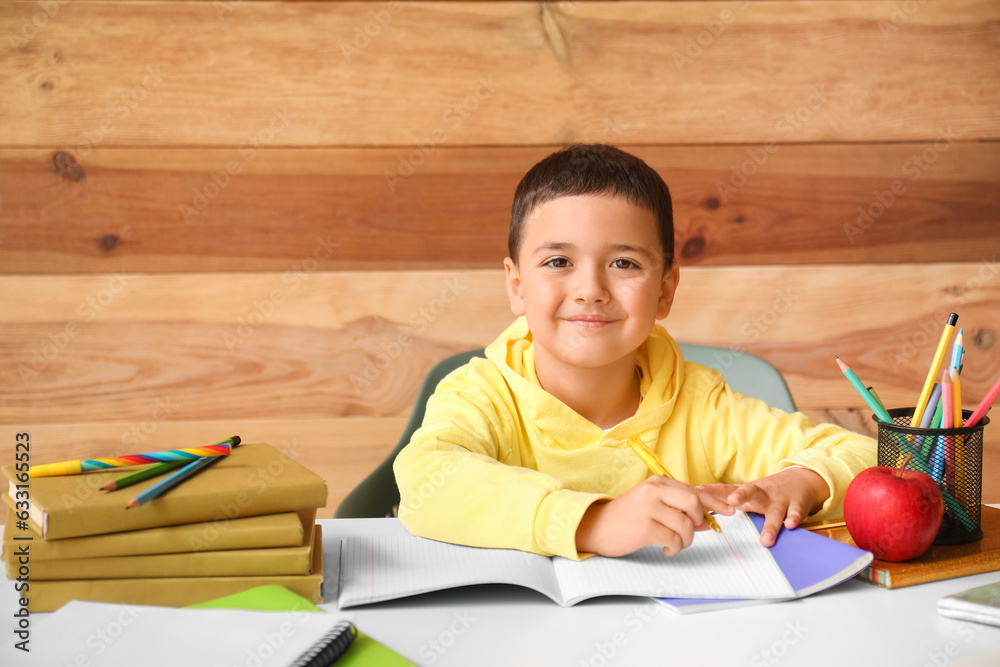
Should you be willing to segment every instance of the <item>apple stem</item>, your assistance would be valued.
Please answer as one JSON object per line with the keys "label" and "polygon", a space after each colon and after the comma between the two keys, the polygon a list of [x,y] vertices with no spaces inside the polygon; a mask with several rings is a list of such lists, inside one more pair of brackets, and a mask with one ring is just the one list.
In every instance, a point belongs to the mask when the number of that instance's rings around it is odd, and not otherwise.
{"label": "apple stem", "polygon": [[904,476],[902,474],[913,457],[912,454],[907,454],[900,467],[898,475],[900,477]]}

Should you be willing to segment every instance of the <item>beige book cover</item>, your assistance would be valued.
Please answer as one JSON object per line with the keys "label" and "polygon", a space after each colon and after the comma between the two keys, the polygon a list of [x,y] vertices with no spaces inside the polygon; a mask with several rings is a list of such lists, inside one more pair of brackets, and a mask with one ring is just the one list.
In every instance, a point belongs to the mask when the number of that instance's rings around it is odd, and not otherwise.
{"label": "beige book cover", "polygon": [[302,575],[279,575],[151,578],[31,581],[22,595],[29,599],[28,608],[30,612],[45,612],[54,611],[72,599],[127,604],[179,607],[204,602],[259,586],[268,585],[283,586],[317,604],[322,603],[323,557],[321,526],[316,525],[313,538],[311,574]]}
{"label": "beige book cover", "polygon": [[[32,563],[73,558],[93,558],[243,549],[258,549],[280,547],[292,547],[302,544],[305,527],[315,523],[316,508],[294,512],[195,523],[57,540],[43,540],[36,528],[18,528],[18,521],[12,510],[8,511],[3,534],[3,560],[8,562],[8,556],[28,545]],[[10,505],[9,495],[4,494],[3,499]]]}
{"label": "beige book cover", "polygon": [[240,445],[213,465],[170,490],[160,497],[132,509],[125,509],[130,499],[162,480],[154,478],[115,492],[100,491],[105,483],[135,472],[133,467],[73,475],[30,478],[26,485],[16,481],[14,465],[1,469],[10,481],[9,497],[16,503],[27,502],[30,518],[38,527],[43,539],[60,539],[232,518],[263,515],[326,506],[327,488],[324,480],[281,451],[265,443]]}
{"label": "beige book cover", "polygon": [[[82,558],[74,557],[56,560],[35,560],[32,556],[28,561],[30,580],[101,579],[231,576],[310,574],[311,550],[315,523],[307,525],[298,545],[291,547],[282,547],[162,554]],[[5,558],[7,578],[15,581],[19,575],[20,560],[16,557]],[[31,555],[31,545],[21,545]]]}

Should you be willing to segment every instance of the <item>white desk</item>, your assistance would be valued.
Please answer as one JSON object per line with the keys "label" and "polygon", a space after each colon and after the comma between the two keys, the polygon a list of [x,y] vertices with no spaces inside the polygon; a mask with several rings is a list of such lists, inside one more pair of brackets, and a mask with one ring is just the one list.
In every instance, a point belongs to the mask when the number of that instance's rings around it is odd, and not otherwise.
{"label": "white desk", "polygon": [[[336,576],[340,539],[347,535],[394,534],[405,531],[397,520],[379,519],[323,520],[327,611],[353,621],[363,631],[421,665],[584,667],[663,665],[837,666],[854,665],[933,667],[1000,664],[1000,628],[946,619],[938,614],[935,604],[941,596],[1000,579],[1000,571],[888,591],[854,579],[825,592],[801,600],[681,616],[648,599],[623,597],[593,599],[569,608],[561,608],[540,593],[512,586],[482,586],[457,589],[339,611],[336,605]],[[14,627],[15,595],[11,581],[0,582],[0,646],[7,643]],[[34,631],[44,624],[45,613],[31,616]],[[11,663],[0,654],[0,666]]]}
{"label": "white desk", "polygon": [[[353,620],[360,629],[422,665],[525,665],[583,667],[658,665],[819,665],[934,666],[970,664],[1000,665],[1000,628],[942,618],[936,609],[937,600],[945,595],[1000,579],[998,572],[892,590],[853,580],[828,591],[801,600],[681,616],[648,599],[622,597],[593,599],[569,608],[560,607],[538,592],[511,586],[477,586],[338,611],[332,575],[327,577],[325,609]],[[348,535],[405,533],[397,520],[348,519],[322,521],[328,573],[336,568],[337,540]]]}

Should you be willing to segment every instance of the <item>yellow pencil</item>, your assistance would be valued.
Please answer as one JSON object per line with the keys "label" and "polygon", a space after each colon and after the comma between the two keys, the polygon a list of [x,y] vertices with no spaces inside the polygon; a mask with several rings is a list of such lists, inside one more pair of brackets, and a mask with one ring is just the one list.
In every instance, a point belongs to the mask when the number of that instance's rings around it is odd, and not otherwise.
{"label": "yellow pencil", "polygon": [[913,426],[919,425],[920,421],[929,399],[934,382],[939,373],[944,356],[958,317],[957,313],[950,313],[931,366],[917,404],[910,422]]}
{"label": "yellow pencil", "polygon": [[[670,479],[674,479],[665,468],[656,456],[644,446],[638,438],[633,437],[628,442],[629,446],[654,474],[660,475]],[[706,510],[704,513],[704,521],[716,532],[722,534],[721,527],[711,514]]]}

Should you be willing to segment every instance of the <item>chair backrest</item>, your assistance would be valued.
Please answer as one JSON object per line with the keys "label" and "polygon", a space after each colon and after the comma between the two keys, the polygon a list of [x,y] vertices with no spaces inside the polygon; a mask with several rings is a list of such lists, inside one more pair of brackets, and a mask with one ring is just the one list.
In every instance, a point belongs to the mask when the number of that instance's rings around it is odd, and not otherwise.
{"label": "chair backrest", "polygon": [[[477,356],[484,357],[484,350],[480,349],[458,354],[443,360],[431,369],[421,385],[412,411],[403,433],[395,448],[378,467],[344,498],[335,511],[335,518],[390,517],[399,502],[399,495],[392,469],[395,458],[422,423],[426,404],[439,382],[449,373]],[[680,347],[685,359],[721,371],[732,389],[748,396],[761,399],[772,407],[791,412],[795,410],[793,399],[779,371],[767,361],[753,355],[724,348],[680,343]]]}

